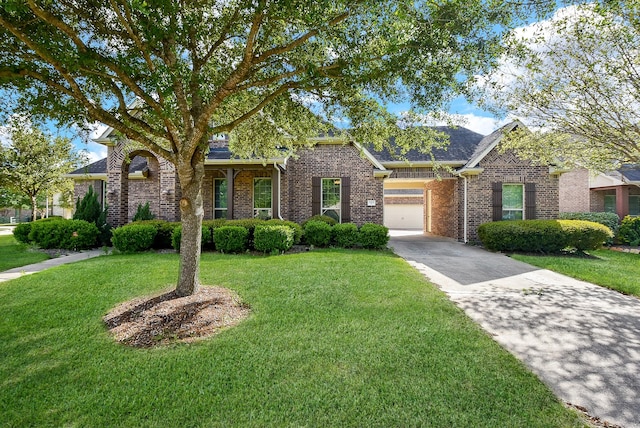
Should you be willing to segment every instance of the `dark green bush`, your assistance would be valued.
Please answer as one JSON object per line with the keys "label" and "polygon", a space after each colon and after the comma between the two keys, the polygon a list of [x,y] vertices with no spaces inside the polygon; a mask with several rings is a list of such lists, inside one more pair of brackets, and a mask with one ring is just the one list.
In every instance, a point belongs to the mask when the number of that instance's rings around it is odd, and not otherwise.
{"label": "dark green bush", "polygon": [[13,231],[14,238],[19,242],[26,244],[30,242],[28,237],[31,230],[31,222],[27,223],[21,223],[16,226]]}
{"label": "dark green bush", "polygon": [[247,228],[240,226],[233,226],[225,225],[214,229],[214,240],[216,249],[224,253],[242,252],[246,250],[249,236],[249,232]]}
{"label": "dark green bush", "polygon": [[307,244],[319,247],[324,247],[329,245],[331,241],[331,232],[332,226],[325,222],[321,221],[307,221],[304,226],[304,237]]}
{"label": "dark green bush", "polygon": [[99,240],[102,245],[110,245],[111,233],[112,226],[106,222],[107,214],[107,209],[106,205],[103,210],[91,185],[88,191],[81,201],[78,197],[76,204],[76,209],[72,219],[79,220],[83,220],[95,224],[99,230]]}
{"label": "dark green bush", "polygon": [[149,224],[129,224],[112,230],[112,242],[115,248],[124,253],[147,251],[152,247],[157,231],[156,226]]}
{"label": "dark green bush", "polygon": [[[559,218],[563,220],[581,220],[595,222],[608,227],[613,233],[615,237],[618,233],[620,223],[620,219],[616,213],[608,212],[573,212],[569,213],[560,213]],[[613,244],[613,237],[606,242],[607,246]]]}
{"label": "dark green bush", "polygon": [[276,219],[266,221],[266,224],[273,225],[282,225],[287,226],[293,229],[294,233],[294,245],[300,244],[303,233],[303,229],[301,225],[292,221]]}
{"label": "dark green bush", "polygon": [[371,223],[364,223],[359,230],[359,242],[364,248],[373,249],[377,249],[384,248],[387,244],[389,240],[388,228],[382,225]]}
{"label": "dark green bush", "polygon": [[148,200],[144,206],[140,204],[138,204],[137,209],[132,221],[134,222],[141,221],[149,220],[153,220],[155,219],[155,215],[151,212]]}
{"label": "dark green bush", "polygon": [[593,222],[574,220],[517,220],[513,221],[501,221],[482,224],[478,230],[478,234],[484,246],[488,249],[495,251],[512,252],[516,251],[525,252],[556,253],[568,248],[574,248],[581,251],[600,247],[608,239],[613,236],[609,228],[603,225]]}
{"label": "dark green bush", "polygon": [[284,252],[288,250],[293,246],[294,238],[294,231],[291,227],[284,225],[267,224],[256,226],[254,233],[254,249],[265,253]]}
{"label": "dark green bush", "polygon": [[226,224],[227,220],[225,219],[214,219],[212,220],[207,220],[203,221],[203,230],[208,228],[209,232],[208,238],[206,242],[204,240],[204,231],[203,234],[203,241],[202,245],[204,250],[209,250],[213,251],[215,249],[215,245],[213,241],[213,231],[217,228],[222,226]]}
{"label": "dark green bush", "polygon": [[31,229],[28,236],[28,240],[43,249],[63,249],[76,250],[94,248],[98,242],[99,231],[96,225],[83,220],[73,220],[57,219],[49,221],[37,221],[31,223]]}
{"label": "dark green bush", "polygon": [[156,233],[152,247],[154,249],[169,249],[173,248],[172,242],[173,230],[181,224],[178,222],[169,222],[165,220],[144,220],[142,221],[137,221],[129,224],[142,224],[151,225],[156,228]]}
{"label": "dark green bush", "polygon": [[640,217],[635,217],[627,216],[622,219],[621,225],[619,229],[618,238],[623,242],[629,245],[634,246],[640,246]]}
{"label": "dark green bush", "polygon": [[319,221],[323,222],[332,226],[338,223],[334,218],[324,215],[315,215],[305,220],[302,224],[303,229],[309,221]]}
{"label": "dark green bush", "polygon": [[[206,248],[211,246],[212,238],[212,232],[210,228],[203,226],[201,230],[201,251]],[[172,238],[172,246],[176,251],[180,252],[181,239],[181,235],[182,227],[180,223],[173,229]]]}
{"label": "dark green bush", "polygon": [[357,245],[359,238],[359,234],[357,225],[353,223],[344,223],[340,224],[337,224],[332,227],[332,243],[339,247],[344,248],[351,248]]}

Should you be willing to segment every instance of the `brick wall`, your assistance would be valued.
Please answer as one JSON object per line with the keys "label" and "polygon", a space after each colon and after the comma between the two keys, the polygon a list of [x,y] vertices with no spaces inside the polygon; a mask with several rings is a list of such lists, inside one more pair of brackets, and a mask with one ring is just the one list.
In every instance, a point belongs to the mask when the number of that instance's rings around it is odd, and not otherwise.
{"label": "brick wall", "polygon": [[132,179],[128,180],[128,208],[127,221],[130,222],[136,214],[138,205],[143,206],[148,202],[151,213],[157,218],[161,218],[160,211],[160,173],[158,161],[154,158],[148,157],[147,164],[149,171],[147,177],[143,179]]}
{"label": "brick wall", "polygon": [[[458,221],[459,212],[457,179],[450,179],[446,180],[436,180],[430,181],[425,184],[425,219],[424,224],[426,233],[428,229],[428,217],[429,215],[428,204],[431,203],[431,234],[453,238],[459,238],[458,230],[459,226]],[[427,200],[430,193],[430,201]]]}
{"label": "brick wall", "polygon": [[591,209],[591,202],[589,186],[589,172],[586,168],[578,169],[562,174],[559,179],[559,212],[589,212]]}
{"label": "brick wall", "polygon": [[[373,167],[370,161],[362,157],[359,150],[354,145],[330,144],[319,144],[313,148],[301,150],[298,154],[298,158],[289,160],[285,174],[287,183],[282,190],[283,200],[287,200],[283,207],[283,217],[300,223],[312,216],[312,177],[316,176],[326,178],[351,177],[350,197],[351,217],[352,222],[360,225],[367,222],[383,223],[383,184],[382,179],[373,177]],[[375,200],[376,206],[367,206],[367,200]]]}
{"label": "brick wall", "polygon": [[97,196],[98,202],[102,203],[103,199],[103,194],[102,196],[103,188],[103,180],[76,180],[74,183],[74,205],[78,198],[82,200],[89,190],[89,187],[92,186],[94,192]]}
{"label": "brick wall", "polygon": [[518,184],[519,183],[535,183],[536,187],[536,219],[550,219],[557,218],[559,203],[558,177],[550,174],[548,166],[534,166],[530,162],[519,159],[513,152],[509,151],[502,153],[495,149],[480,162],[479,166],[485,170],[479,175],[468,178],[468,237],[470,241],[478,240],[477,229],[480,224],[492,221],[493,208],[492,203],[492,183],[497,182]]}

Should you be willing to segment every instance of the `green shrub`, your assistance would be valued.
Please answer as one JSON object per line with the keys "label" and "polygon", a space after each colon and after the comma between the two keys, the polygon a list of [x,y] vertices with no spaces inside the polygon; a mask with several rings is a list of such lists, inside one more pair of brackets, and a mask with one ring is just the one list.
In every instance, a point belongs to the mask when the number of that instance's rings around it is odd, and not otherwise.
{"label": "green shrub", "polygon": [[99,230],[99,240],[102,245],[110,245],[111,231],[112,227],[106,222],[107,214],[107,209],[106,205],[103,210],[91,185],[88,191],[81,201],[78,197],[76,204],[76,209],[73,216],[73,219],[78,220],[83,220],[95,224]]}
{"label": "green shrub", "polygon": [[[172,242],[172,246],[176,251],[180,252],[181,238],[182,226],[179,222],[173,230],[171,242]],[[207,247],[211,247],[212,237],[212,232],[210,228],[203,226],[201,230],[201,251]]]}
{"label": "green shrub", "polygon": [[151,212],[148,200],[144,206],[140,204],[138,204],[137,209],[132,221],[134,222],[141,221],[149,220],[153,220],[155,219],[155,215]]}
{"label": "green shrub", "polygon": [[265,253],[284,252],[288,250],[293,246],[294,238],[294,231],[291,227],[284,225],[267,224],[256,226],[254,233],[254,249]]}
{"label": "green shrub", "polygon": [[236,226],[224,225],[214,230],[214,240],[216,249],[224,253],[242,252],[246,250],[249,236],[249,232],[247,228],[240,226]]}
{"label": "green shrub", "polygon": [[302,223],[302,227],[304,228],[308,222],[313,221],[318,221],[323,222],[332,226],[338,223],[334,218],[324,215],[314,215]]}
{"label": "green shrub", "polygon": [[359,234],[357,225],[353,223],[345,223],[341,224],[337,224],[332,227],[332,242],[337,246],[343,248],[351,248],[357,245],[359,238]]}
{"label": "green shrub", "polygon": [[609,228],[603,225],[593,222],[574,220],[516,220],[514,221],[501,221],[482,224],[478,230],[478,234],[483,244],[487,249],[495,251],[512,252],[516,251],[525,252],[556,253],[567,248],[574,248],[581,251],[598,248],[613,235]]}
{"label": "green shrub", "polygon": [[86,249],[95,247],[98,241],[99,231],[96,225],[83,220],[74,220],[57,219],[45,221],[36,221],[31,223],[31,229],[28,236],[29,241],[44,249],[62,249],[75,250]]}
{"label": "green shrub", "polygon": [[247,219],[227,220],[225,225],[233,226],[237,226],[246,228],[249,232],[247,240],[247,248],[252,248],[253,246],[254,230],[257,225],[264,224],[266,220],[258,218],[251,218]]}
{"label": "green shrub", "polygon": [[303,227],[297,223],[292,221],[276,219],[266,221],[266,224],[273,225],[282,225],[287,226],[293,229],[294,233],[294,245],[300,244],[303,233]]}
{"label": "green shrub", "polygon": [[178,222],[169,222],[165,220],[144,220],[142,221],[137,221],[129,224],[142,224],[151,225],[156,228],[156,233],[152,247],[154,249],[170,249],[173,247],[172,242],[173,230],[181,224]]}
{"label": "green shrub", "polygon": [[385,248],[389,240],[388,228],[382,225],[371,223],[364,223],[359,230],[359,237],[358,239],[360,243],[364,248],[375,249]]}
{"label": "green shrub", "polygon": [[640,246],[640,217],[625,216],[622,221],[619,229],[618,238],[623,242],[632,246]]}
{"label": "green shrub", "polygon": [[307,221],[304,226],[304,234],[305,240],[307,244],[315,246],[320,247],[328,246],[331,241],[331,234],[332,226],[325,222],[321,221]]}
{"label": "green shrub", "polygon": [[[203,241],[202,245],[204,249],[213,251],[215,249],[215,245],[213,241],[213,231],[217,228],[222,226],[226,224],[227,220],[225,219],[215,219],[211,220],[207,220],[203,221]],[[207,237],[206,243],[204,240],[205,234],[204,230],[206,229],[209,231]]]}
{"label": "green shrub", "polygon": [[112,230],[112,242],[115,248],[124,253],[147,251],[152,247],[157,231],[156,226],[149,224],[129,224]]}
{"label": "green shrub", "polygon": [[29,234],[31,230],[31,223],[20,223],[13,229],[13,233],[14,237],[18,242],[26,244],[30,242],[29,239]]}
{"label": "green shrub", "polygon": [[[620,223],[620,219],[616,213],[608,212],[573,212],[569,213],[560,213],[559,218],[563,220],[584,220],[598,223],[608,227],[613,233],[615,237],[618,233]],[[606,244],[609,245],[613,244],[613,237],[607,241]]]}

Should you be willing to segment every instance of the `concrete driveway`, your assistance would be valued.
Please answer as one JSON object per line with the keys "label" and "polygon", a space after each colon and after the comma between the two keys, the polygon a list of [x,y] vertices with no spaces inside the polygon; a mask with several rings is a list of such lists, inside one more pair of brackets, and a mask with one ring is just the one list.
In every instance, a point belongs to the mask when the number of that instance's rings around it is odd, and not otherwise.
{"label": "concrete driveway", "polygon": [[478,323],[499,343],[522,361],[548,385],[561,400],[586,408],[589,414],[602,420],[628,428],[640,427],[640,299],[629,297],[607,289],[522,263],[505,256],[443,238],[431,238],[418,234],[393,231],[389,246],[441,289],[471,318]]}

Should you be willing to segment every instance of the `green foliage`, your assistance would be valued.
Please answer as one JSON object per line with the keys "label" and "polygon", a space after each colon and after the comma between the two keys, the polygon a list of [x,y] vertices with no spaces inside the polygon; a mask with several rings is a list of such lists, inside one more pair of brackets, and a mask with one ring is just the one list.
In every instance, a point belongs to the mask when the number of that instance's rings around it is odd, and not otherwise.
{"label": "green foliage", "polygon": [[10,269],[41,262],[48,259],[50,257],[45,253],[31,250],[27,244],[22,243],[18,243],[14,237],[9,235],[0,235],[0,272]]}
{"label": "green foliage", "polygon": [[226,224],[227,220],[225,219],[214,219],[210,220],[204,220],[202,225],[203,229],[207,229],[209,230],[206,242],[204,239],[206,233],[203,231],[203,240],[202,242],[203,250],[215,250],[215,245],[213,241],[213,237],[214,235],[213,231],[217,228],[222,226]]}
{"label": "green foliage", "polygon": [[501,221],[482,224],[478,229],[478,236],[488,250],[510,252],[516,251],[525,252],[556,253],[568,248],[574,248],[580,251],[595,249],[603,245],[605,241],[613,236],[609,228],[598,223],[578,220],[519,220],[515,221]]}
{"label": "green foliage", "polygon": [[138,221],[153,220],[155,219],[155,215],[151,212],[148,200],[144,206],[140,204],[138,204],[137,209],[132,221],[134,222]]}
{"label": "green foliage", "polygon": [[293,246],[294,240],[294,229],[285,225],[266,224],[256,226],[254,233],[254,249],[265,253],[284,252],[288,250]]}
{"label": "green foliage", "polygon": [[247,228],[240,226],[225,225],[214,229],[214,241],[216,249],[224,253],[234,253],[246,251],[248,244],[249,232]]}
{"label": "green foliage", "polygon": [[16,226],[13,231],[13,235],[18,242],[26,244],[30,242],[28,237],[31,230],[31,223],[27,222],[28,223],[21,223]]}
{"label": "green foliage", "polygon": [[386,247],[389,240],[388,228],[382,225],[371,223],[364,223],[359,230],[359,242],[364,248],[373,249],[380,249]]}
{"label": "green foliage", "polygon": [[146,220],[142,221],[137,221],[130,224],[142,224],[153,225],[156,229],[156,234],[151,248],[158,249],[169,249],[173,248],[172,242],[173,230],[181,224],[178,222],[170,222],[163,220]]}
{"label": "green foliage", "polygon": [[93,248],[98,244],[99,231],[95,224],[87,222],[83,220],[74,220],[57,219],[48,221],[35,221],[31,223],[31,229],[28,236],[28,241],[44,249],[62,249],[77,250]]}
{"label": "green foliage", "polygon": [[257,225],[265,224],[265,220],[256,218],[250,218],[252,219],[247,219],[227,220],[225,225],[232,226],[236,226],[243,227],[247,229],[249,234],[248,237],[248,246],[251,247],[253,246],[254,230]]}
{"label": "green foliage", "polygon": [[359,234],[357,225],[353,223],[344,223],[338,224],[332,227],[332,243],[339,247],[344,248],[351,248],[357,245],[359,238]]}
{"label": "green foliage", "polygon": [[624,242],[632,246],[640,246],[640,217],[636,217],[626,216],[622,221],[620,227],[618,235],[619,239]]}
{"label": "green foliage", "polygon": [[115,248],[123,253],[127,253],[145,251],[149,250],[153,245],[157,230],[155,226],[151,224],[132,224],[134,223],[113,229],[112,234],[112,242]]}
{"label": "green foliage", "polygon": [[107,206],[103,210],[93,189],[93,186],[89,186],[88,191],[82,199],[78,198],[76,204],[76,209],[73,216],[73,219],[86,221],[95,224],[98,228],[100,232],[99,240],[104,245],[109,245],[111,237],[111,226],[106,222],[107,212]]}
{"label": "green foliage", "polygon": [[[571,212],[569,213],[560,213],[559,218],[566,220],[584,220],[598,223],[608,227],[616,237],[620,224],[620,219],[616,213],[608,212]],[[609,239],[605,244],[609,245],[613,243],[613,239]]]}
{"label": "green foliage", "polygon": [[332,226],[338,223],[335,219],[329,216],[323,215],[315,215],[305,220],[302,224],[303,229],[309,221],[320,221]]}
{"label": "green foliage", "polygon": [[266,224],[273,225],[282,225],[287,226],[293,229],[294,233],[294,245],[300,244],[303,233],[303,229],[301,225],[292,221],[283,220],[277,219],[273,219],[266,221]]}
{"label": "green foliage", "polygon": [[304,236],[306,244],[312,245],[318,247],[325,247],[329,245],[331,241],[331,234],[332,226],[324,221],[311,220],[304,223]]}

